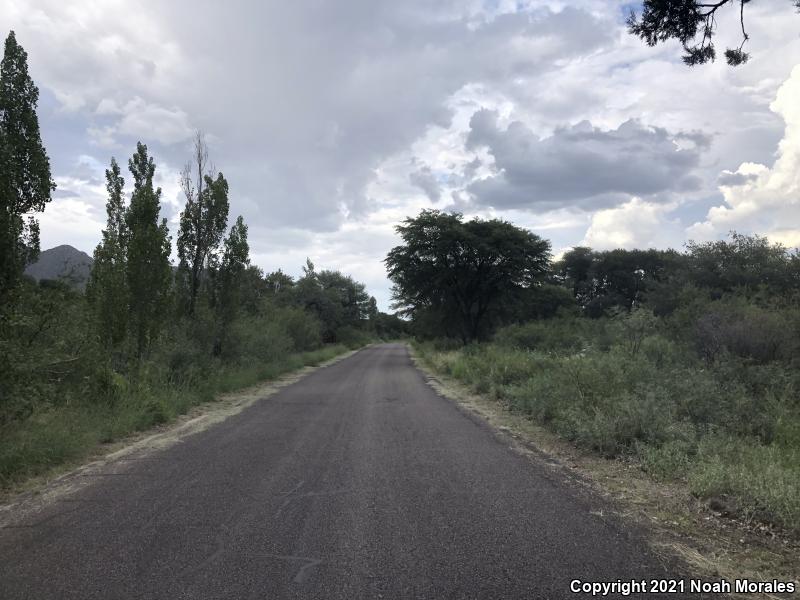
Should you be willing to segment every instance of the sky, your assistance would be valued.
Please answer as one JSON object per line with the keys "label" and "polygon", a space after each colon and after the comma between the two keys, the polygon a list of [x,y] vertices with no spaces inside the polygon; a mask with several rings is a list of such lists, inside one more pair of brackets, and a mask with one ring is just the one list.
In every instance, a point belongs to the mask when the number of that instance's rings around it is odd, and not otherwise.
{"label": "sky", "polygon": [[[800,246],[800,17],[791,0],[755,1],[745,7],[750,62],[732,69],[723,60],[690,69],[682,64],[677,42],[650,48],[626,32],[625,19],[633,4],[608,0],[358,0],[230,1],[0,0],[0,35],[13,29],[28,55],[30,73],[40,90],[39,121],[57,189],[40,220],[42,248],[68,243],[91,254],[105,223],[105,171],[113,155],[124,166],[141,139],[155,157],[165,216],[174,240],[183,199],[177,182],[197,129],[206,134],[212,160],[230,184],[231,222],[241,213],[248,224],[252,263],[298,276],[307,256],[320,268],[339,269],[364,282],[384,311],[390,306],[390,288],[382,260],[399,241],[394,226],[425,208],[461,211],[466,217],[503,218],[550,240],[555,256],[579,244],[601,249],[648,247],[681,249],[687,241],[723,239],[731,230],[764,235],[789,247]],[[737,6],[719,10],[717,48],[741,43]]]}

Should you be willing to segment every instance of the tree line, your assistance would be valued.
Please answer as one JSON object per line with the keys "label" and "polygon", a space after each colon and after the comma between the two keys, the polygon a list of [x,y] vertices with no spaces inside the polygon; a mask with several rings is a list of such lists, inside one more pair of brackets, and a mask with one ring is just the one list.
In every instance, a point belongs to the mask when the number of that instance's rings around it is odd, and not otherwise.
{"label": "tree line", "polygon": [[703,243],[688,242],[685,251],[646,249],[599,251],[586,247],[575,247],[554,262],[550,242],[529,231],[499,219],[465,221],[460,214],[425,209],[419,216],[406,219],[397,229],[403,243],[390,251],[385,261],[393,287],[395,307],[411,319],[415,330],[423,337],[449,337],[465,343],[490,337],[499,327],[568,313],[597,318],[644,307],[658,316],[667,316],[695,299],[716,300],[733,295],[754,301],[789,302],[800,293],[800,254],[757,235],[750,236],[732,232],[729,239]]}

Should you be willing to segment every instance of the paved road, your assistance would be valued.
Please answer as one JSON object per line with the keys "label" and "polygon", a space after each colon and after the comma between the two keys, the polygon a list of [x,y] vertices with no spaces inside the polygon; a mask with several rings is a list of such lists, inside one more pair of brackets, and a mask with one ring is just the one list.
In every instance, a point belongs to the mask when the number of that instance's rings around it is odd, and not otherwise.
{"label": "paved road", "polygon": [[593,514],[598,507],[541,467],[514,452],[485,426],[433,392],[413,365],[403,344],[385,344],[364,349],[347,359],[320,370],[212,428],[106,476],[27,521],[0,530],[0,599],[228,598],[575,598],[568,589],[570,580],[609,581],[671,576],[632,533]]}

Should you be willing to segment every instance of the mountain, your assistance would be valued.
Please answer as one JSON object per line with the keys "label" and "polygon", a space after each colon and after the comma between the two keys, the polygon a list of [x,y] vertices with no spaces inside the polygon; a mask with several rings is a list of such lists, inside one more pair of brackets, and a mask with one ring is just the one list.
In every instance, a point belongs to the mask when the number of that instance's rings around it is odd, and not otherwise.
{"label": "mountain", "polygon": [[61,279],[80,289],[85,289],[94,259],[87,254],[69,245],[61,245],[41,252],[37,261],[26,268],[25,273],[37,280],[56,280]]}

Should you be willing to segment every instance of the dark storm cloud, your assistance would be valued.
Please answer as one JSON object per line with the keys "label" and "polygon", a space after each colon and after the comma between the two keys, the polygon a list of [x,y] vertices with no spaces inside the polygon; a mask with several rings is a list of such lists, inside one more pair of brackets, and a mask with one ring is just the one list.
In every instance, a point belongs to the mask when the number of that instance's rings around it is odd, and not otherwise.
{"label": "dark storm cloud", "polygon": [[[557,129],[551,137],[540,138],[521,122],[511,122],[505,130],[498,127],[496,112],[481,110],[473,115],[467,140],[468,149],[486,148],[494,160],[495,174],[470,184],[467,189],[476,204],[501,208],[549,209],[570,206],[593,208],[612,205],[633,195],[651,197],[669,192],[691,191],[698,188],[701,180],[693,173],[699,162],[701,150],[709,145],[710,139],[703,134],[695,132],[673,134],[662,128],[649,127],[636,120],[628,120],[612,131],[601,130],[584,121],[571,127]],[[691,147],[681,149],[675,140],[689,140]]]}

